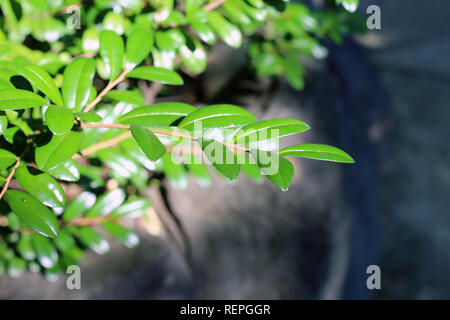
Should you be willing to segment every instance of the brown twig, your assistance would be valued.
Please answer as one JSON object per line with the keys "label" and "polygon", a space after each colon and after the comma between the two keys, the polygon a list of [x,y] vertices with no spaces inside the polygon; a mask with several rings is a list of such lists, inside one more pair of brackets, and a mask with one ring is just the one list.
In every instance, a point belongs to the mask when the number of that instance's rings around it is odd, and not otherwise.
{"label": "brown twig", "polygon": [[92,102],[87,105],[83,111],[84,112],[88,112],[98,104],[104,95],[105,95],[119,83],[123,81],[128,73],[130,71],[126,69],[113,81],[108,84],[97,96]]}
{"label": "brown twig", "polygon": [[23,157],[27,151],[30,145],[31,144],[28,144],[23,152],[18,158],[10,173],[6,179],[2,190],[0,194],[0,201],[6,192],[16,171],[20,164]]}
{"label": "brown twig", "polygon": [[[126,125],[116,124],[91,123],[82,123],[81,126],[83,128],[105,128],[118,129],[129,130],[130,126]],[[157,129],[152,129],[148,128],[148,130],[154,133],[158,134],[167,135],[171,136],[178,137],[194,141],[198,141],[198,138],[196,137],[191,136],[169,131]],[[221,143],[230,148],[243,151],[249,151],[250,149],[237,145],[231,143],[223,142]]]}
{"label": "brown twig", "polygon": [[213,10],[217,8],[225,2],[227,1],[225,0],[216,0],[204,6],[203,9],[205,11],[209,11]]}

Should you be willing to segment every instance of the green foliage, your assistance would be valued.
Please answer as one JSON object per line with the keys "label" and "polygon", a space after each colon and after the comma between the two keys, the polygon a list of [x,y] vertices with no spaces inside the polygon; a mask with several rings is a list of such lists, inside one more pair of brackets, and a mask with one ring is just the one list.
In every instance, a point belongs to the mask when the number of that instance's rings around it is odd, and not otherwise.
{"label": "green foliage", "polygon": [[[233,48],[243,47],[247,51],[251,68],[261,76],[284,76],[295,89],[303,89],[305,71],[300,61],[301,56],[323,58],[327,53],[320,41],[328,37],[339,42],[343,34],[351,32],[357,18],[342,9],[311,12],[304,4],[273,0],[228,0],[223,3],[201,0],[93,1],[79,9],[82,14],[80,29],[68,28],[66,24],[68,5],[81,5],[80,1],[14,1],[0,1],[2,29],[0,33],[0,186],[0,272],[16,278],[28,269],[41,271],[50,278],[82,258],[86,249],[104,255],[109,249],[108,238],[97,229],[102,229],[129,248],[139,243],[137,235],[122,225],[123,220],[147,215],[152,204],[143,193],[157,177],[164,176],[175,188],[186,189],[190,173],[201,187],[211,186],[211,167],[223,178],[234,181],[243,173],[259,184],[266,177],[284,192],[288,189],[294,174],[293,164],[286,157],[290,156],[347,163],[355,162],[348,154],[337,148],[324,145],[296,145],[278,151],[278,143],[282,137],[307,131],[310,126],[297,119],[282,118],[259,121],[252,113],[238,106],[223,104],[198,107],[179,102],[149,103],[150,98],[139,89],[148,82],[172,86],[182,86],[185,80],[207,70],[210,47],[219,40]],[[352,13],[358,4],[358,0],[336,0]]]}

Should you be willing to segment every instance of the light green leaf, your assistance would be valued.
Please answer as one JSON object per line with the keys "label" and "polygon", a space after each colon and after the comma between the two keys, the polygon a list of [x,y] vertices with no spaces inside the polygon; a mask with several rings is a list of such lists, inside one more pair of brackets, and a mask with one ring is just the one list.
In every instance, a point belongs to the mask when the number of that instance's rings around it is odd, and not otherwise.
{"label": "light green leaf", "polygon": [[126,78],[133,78],[142,79],[150,81],[154,81],[159,82],[165,84],[178,85],[182,85],[184,82],[182,78],[175,72],[171,70],[163,68],[150,66],[142,66],[144,67],[139,67],[133,70],[127,74]]}
{"label": "light green leaf", "polygon": [[16,190],[8,190],[6,193],[6,199],[13,212],[18,216],[22,223],[26,225],[35,231],[45,236],[52,238],[56,237],[58,235],[59,225],[54,213],[33,196],[22,191]]}
{"label": "light green leaf", "polygon": [[198,109],[188,115],[180,122],[179,127],[188,130],[194,129],[194,125],[200,122],[203,129],[208,128],[231,128],[251,123],[257,121],[254,115],[242,108],[233,105],[223,104],[218,105],[213,105]]}
{"label": "light green leaf", "polygon": [[75,153],[79,151],[83,141],[84,136],[82,132],[72,131],[64,135],[58,135],[60,136],[53,135],[49,143],[45,145],[36,148],[35,152],[35,156],[36,164],[38,168],[44,171],[49,170],[54,168],[60,164],[64,161],[72,157]]}
{"label": "light green leaf", "polygon": [[359,4],[359,0],[336,0],[336,4],[342,4],[345,9],[350,12],[355,12],[357,9]]}
{"label": "light green leaf", "polygon": [[0,136],[4,134],[8,126],[8,118],[5,116],[0,116]]}
{"label": "light green leaf", "polygon": [[100,34],[100,54],[102,58],[105,63],[105,67],[111,81],[115,80],[118,76],[122,70],[124,51],[124,45],[123,40],[116,32],[109,30],[103,30]]}
{"label": "light green leaf", "polygon": [[47,171],[50,175],[60,180],[62,180],[72,182],[78,181],[80,177],[80,174],[78,169],[75,163],[72,159],[68,159],[54,168]]}
{"label": "light green leaf", "polygon": [[302,144],[300,145],[296,145],[285,148],[279,151],[279,154],[283,156],[292,156],[320,160],[344,163],[355,163],[354,159],[350,155],[338,148],[331,146],[319,144]]}
{"label": "light green leaf", "polygon": [[115,189],[101,196],[96,203],[86,214],[87,217],[95,217],[108,215],[110,213],[122,204],[125,199],[125,192],[121,189]]}
{"label": "light green leaf", "polygon": [[150,29],[139,26],[135,26],[130,33],[127,38],[126,49],[126,67],[129,71],[134,68],[138,65],[148,56],[150,52],[153,47],[153,35]]}
{"label": "light green leaf", "polygon": [[212,181],[210,173],[206,167],[202,162],[203,160],[201,156],[197,156],[193,153],[186,152],[184,155],[185,159],[185,163],[189,170],[194,176],[198,185],[202,187],[208,187],[211,185]]}
{"label": "light green leaf", "polygon": [[164,31],[157,31],[155,35],[156,44],[161,51],[169,52],[176,51],[179,47],[185,43],[186,39],[183,33],[178,29],[170,29],[172,30]]}
{"label": "light green leaf", "polygon": [[215,11],[209,11],[208,14],[208,21],[210,25],[224,42],[228,45],[232,47],[237,48],[241,46],[242,40],[242,35],[239,29],[224,18],[219,12]]}
{"label": "light green leaf", "polygon": [[302,121],[296,119],[284,118],[278,118],[276,119],[264,120],[249,124],[242,127],[235,135],[234,140],[239,143],[245,143],[246,145],[250,145],[254,142],[262,140],[267,140],[273,138],[279,138],[281,137],[299,133],[304,132],[310,129],[310,126]]}
{"label": "light green leaf", "polygon": [[32,236],[29,234],[22,234],[17,244],[17,250],[22,257],[26,260],[34,260],[36,256],[33,246],[32,241]]}
{"label": "light green leaf", "polygon": [[19,184],[29,193],[40,201],[45,205],[51,207],[64,207],[66,199],[64,191],[60,185],[48,174],[40,171],[34,168],[23,165],[16,170],[15,176]]}
{"label": "light green leaf", "polygon": [[126,228],[122,226],[115,223],[107,222],[101,225],[105,228],[106,232],[107,231],[125,245],[126,247],[131,248],[135,247],[139,242],[139,239],[137,235]]}
{"label": "light green leaf", "polygon": [[169,102],[167,103],[162,103],[153,105],[138,107],[117,119],[120,123],[129,124],[139,124],[139,125],[152,127],[169,126],[179,119],[198,109],[188,104],[173,102]]}
{"label": "light green leaf", "polygon": [[4,169],[16,162],[18,157],[14,154],[4,149],[0,149],[0,170]]}
{"label": "light green leaf", "polygon": [[111,217],[112,216],[119,218],[125,217],[134,218],[138,217],[144,214],[147,209],[151,206],[151,201],[147,198],[141,197],[136,199],[127,201],[118,208],[111,213]]}
{"label": "light green leaf", "polygon": [[16,110],[42,106],[48,103],[40,96],[32,92],[26,90],[16,89],[2,89],[0,92],[0,110]]}
{"label": "light green leaf", "polygon": [[201,146],[207,157],[211,163],[223,176],[232,181],[238,177],[240,170],[240,166],[238,162],[237,157],[235,153],[229,149],[223,144],[214,140],[203,140],[205,139],[199,141]]}
{"label": "light green leaf", "polygon": [[108,252],[110,248],[108,242],[99,234],[90,227],[80,227],[77,233],[77,236],[82,243],[87,247],[98,254],[102,255]]}
{"label": "light green leaf", "polygon": [[145,105],[145,99],[141,92],[135,91],[113,90],[108,93],[104,96],[106,97],[116,101],[120,101],[136,105]]}
{"label": "light green leaf", "polygon": [[150,160],[155,161],[161,158],[166,152],[166,148],[160,141],[155,134],[139,125],[133,123],[130,128],[133,136],[136,141],[142,150]]}
{"label": "light green leaf", "polygon": [[39,262],[44,268],[48,269],[55,266],[58,260],[58,254],[56,249],[52,242],[48,239],[38,234],[32,234],[31,238],[34,250],[35,250]]}
{"label": "light green leaf", "polygon": [[8,276],[12,278],[17,278],[23,275],[23,274],[26,270],[26,265],[27,265],[25,260],[18,257],[13,257],[12,259],[8,261]]}
{"label": "light green leaf", "polygon": [[161,160],[163,171],[169,182],[175,189],[183,190],[186,189],[188,183],[186,171],[183,165],[174,162],[170,153],[166,153]]}
{"label": "light green leaf", "polygon": [[23,74],[28,80],[48,97],[57,105],[62,106],[63,102],[61,94],[55,83],[49,74],[45,70],[38,66],[32,65],[28,65],[23,68]]}
{"label": "light green leaf", "polygon": [[75,118],[73,112],[69,108],[58,106],[51,106],[46,109],[45,115],[45,119],[49,128],[52,132],[52,133],[56,135],[60,135],[68,133],[72,128],[74,124],[74,120]]}
{"label": "light green leaf", "polygon": [[206,69],[207,62],[207,58],[206,53],[202,45],[197,41],[192,41],[192,48],[186,44],[183,44],[180,49],[180,54],[185,65],[185,66],[195,74],[198,74],[202,72]]}
{"label": "light green leaf", "polygon": [[102,117],[96,113],[92,112],[77,112],[75,115],[85,122],[98,122],[102,120]]}
{"label": "light green leaf", "polygon": [[96,67],[94,59],[82,58],[75,59],[70,65],[69,63],[64,72],[63,79],[62,94],[63,96],[64,106],[74,110],[75,111],[80,111],[88,103]]}
{"label": "light green leaf", "polygon": [[256,150],[252,150],[251,152],[253,156],[261,170],[261,173],[267,177],[271,181],[276,185],[283,191],[287,191],[292,181],[294,173],[294,169],[292,163],[288,160],[274,153],[270,152]]}
{"label": "light green leaf", "polygon": [[197,21],[191,21],[191,25],[193,29],[197,32],[198,35],[201,40],[209,45],[215,44],[216,38],[212,30],[207,24]]}
{"label": "light green leaf", "polygon": [[62,217],[63,221],[69,221],[73,219],[81,216],[94,205],[96,201],[96,197],[93,193],[85,191],[85,192],[81,193],[68,204],[65,209]]}

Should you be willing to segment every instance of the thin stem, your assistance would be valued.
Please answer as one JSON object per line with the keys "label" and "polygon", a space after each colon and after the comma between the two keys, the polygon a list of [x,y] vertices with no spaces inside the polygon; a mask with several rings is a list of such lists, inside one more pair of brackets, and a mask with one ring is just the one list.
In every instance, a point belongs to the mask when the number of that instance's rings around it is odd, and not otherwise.
{"label": "thin stem", "polygon": [[20,164],[23,157],[27,151],[30,145],[31,144],[28,144],[23,152],[18,158],[10,173],[6,179],[2,190],[0,194],[0,200],[1,200],[6,192],[13,177],[16,171]]}
{"label": "thin stem", "polygon": [[108,84],[97,96],[92,102],[87,105],[83,111],[83,112],[87,112],[89,111],[97,105],[101,100],[104,95],[105,95],[119,83],[123,81],[128,73],[130,71],[126,69],[113,81]]}
{"label": "thin stem", "polygon": [[[116,124],[91,123],[82,123],[81,126],[83,128],[105,128],[118,129],[129,130],[130,126],[126,125]],[[148,128],[148,130],[154,133],[158,134],[167,135],[171,136],[178,137],[194,141],[198,141],[198,138],[192,136],[181,134],[175,132],[163,130],[156,129],[152,129]],[[223,142],[222,142],[224,145],[230,148],[238,150],[247,151],[245,152],[250,151],[250,149],[237,145],[231,143]]]}
{"label": "thin stem", "polygon": [[[85,149],[80,152],[82,156],[87,156],[98,151],[99,150],[113,146],[121,142],[122,141],[127,139],[131,137],[131,133],[130,132],[126,132],[114,138],[99,143]],[[79,155],[74,156],[74,158],[80,157],[79,156]]]}
{"label": "thin stem", "polygon": [[216,0],[204,6],[203,9],[205,11],[209,11],[213,10],[217,8],[225,2],[227,1],[225,0]]}

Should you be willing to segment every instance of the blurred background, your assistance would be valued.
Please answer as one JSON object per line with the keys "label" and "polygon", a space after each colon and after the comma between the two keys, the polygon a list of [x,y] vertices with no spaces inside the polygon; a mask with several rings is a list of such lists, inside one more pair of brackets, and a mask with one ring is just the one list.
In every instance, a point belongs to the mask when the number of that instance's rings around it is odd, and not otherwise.
{"label": "blurred background", "polygon": [[[448,193],[450,189],[449,109],[450,93],[450,2],[446,0],[360,0],[360,15],[367,18],[366,7],[375,4],[381,8],[381,28],[347,40],[341,45],[328,44],[329,56],[325,61],[304,61],[309,70],[304,91],[298,93],[282,81],[272,82],[249,75],[244,54],[221,47],[215,48],[217,60],[233,62],[225,65],[212,61],[209,70],[200,80],[205,102],[240,103],[262,118],[293,116],[309,123],[314,130],[290,140],[291,144],[304,142],[333,144],[349,152],[358,163],[351,166],[295,159],[296,174],[289,192],[281,192],[267,182],[257,185],[241,177],[232,185],[216,177],[213,187],[205,189],[191,183],[187,191],[179,191],[166,184],[164,195],[149,189],[156,210],[163,217],[178,217],[182,230],[175,223],[164,230],[157,218],[149,225],[134,226],[141,235],[141,245],[130,250],[113,241],[111,253],[102,257],[90,252],[81,264],[82,290],[67,290],[65,275],[51,283],[40,275],[28,273],[19,279],[0,278],[0,298],[31,299],[117,299],[349,299],[446,299],[450,298],[450,218]],[[381,268],[381,290],[368,290],[366,267],[375,264]],[[311,5],[320,5],[320,1],[310,1]]]}

